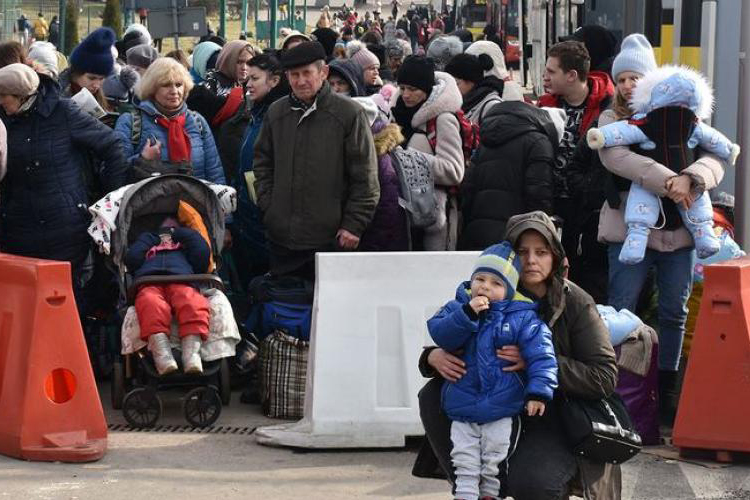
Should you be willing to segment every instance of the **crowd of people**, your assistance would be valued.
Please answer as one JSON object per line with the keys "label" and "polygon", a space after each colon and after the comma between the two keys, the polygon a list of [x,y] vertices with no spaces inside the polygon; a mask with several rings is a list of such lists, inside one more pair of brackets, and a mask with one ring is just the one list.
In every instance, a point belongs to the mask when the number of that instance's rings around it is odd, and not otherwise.
{"label": "crowd of people", "polygon": [[[613,392],[618,377],[614,351],[594,303],[637,311],[640,296],[654,284],[658,290],[660,398],[665,419],[674,418],[678,367],[695,261],[694,241],[675,209],[690,206],[699,195],[716,187],[723,177],[725,158],[697,150],[684,165],[667,164],[645,150],[620,146],[594,150],[586,139],[589,129],[632,118],[631,98],[639,80],[658,70],[653,51],[645,36],[633,33],[620,43],[604,28],[587,25],[549,49],[543,80],[546,95],[527,97],[506,66],[502,44],[492,26],[481,40],[448,24],[449,16],[412,6],[401,16],[399,0],[393,0],[390,16],[324,9],[311,34],[287,30],[279,50],[261,49],[250,40],[203,39],[190,50],[160,55],[144,25],[132,24],[119,41],[108,27],[94,30],[66,58],[47,41],[0,43],[0,251],[72,263],[75,294],[83,314],[93,306],[92,284],[104,274],[86,230],[90,221],[89,206],[109,191],[159,173],[182,173],[238,190],[237,211],[227,220],[226,257],[233,259],[242,283],[266,273],[314,278],[314,253],[325,251],[483,250],[507,239],[502,255],[518,254],[518,278],[501,284],[539,303],[539,318],[550,328],[560,390],[583,397],[598,398]],[[524,419],[524,431],[503,475],[503,487],[516,499],[562,498],[575,477],[592,498],[620,498],[620,466],[591,463],[573,455],[565,442],[553,407]],[[426,349],[419,364],[424,376],[435,378],[420,393],[421,414],[438,468],[455,481],[449,418],[440,406],[443,380],[456,381],[467,373],[466,363],[446,346]],[[626,209],[631,183],[661,197],[665,221],[648,233],[644,259],[635,265],[619,259],[628,229]],[[414,224],[398,172],[405,156],[428,167],[434,188],[431,224]],[[514,372],[527,366],[519,346],[504,346],[496,355]],[[101,109],[97,117],[81,110],[71,98],[88,91]],[[455,310],[474,318],[491,304],[468,300]]]}

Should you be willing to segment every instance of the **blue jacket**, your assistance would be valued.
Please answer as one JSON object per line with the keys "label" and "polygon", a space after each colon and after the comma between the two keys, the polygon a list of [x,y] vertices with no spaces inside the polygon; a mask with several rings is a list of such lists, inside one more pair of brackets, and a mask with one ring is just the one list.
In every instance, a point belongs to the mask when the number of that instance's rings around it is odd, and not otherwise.
{"label": "blue jacket", "polygon": [[130,246],[127,253],[125,262],[129,270],[136,278],[148,275],[180,275],[202,273],[207,272],[210,255],[210,248],[201,235],[193,229],[182,227],[174,228],[172,235],[172,241],[181,244],[181,248],[176,250],[165,250],[159,251],[151,258],[147,260],[146,255],[149,250],[160,243],[160,238],[157,233],[149,232],[142,233]]}
{"label": "blue jacket", "polygon": [[[197,113],[189,111],[184,103],[180,114],[187,114],[185,128],[191,143],[191,162],[194,176],[200,179],[220,184],[225,184],[225,178],[223,169],[210,127],[203,117]],[[125,113],[118,118],[115,129],[130,164],[134,162],[139,156],[149,138],[155,138],[162,144],[161,153],[163,162],[169,161],[167,129],[157,124],[155,120],[157,116],[162,116],[151,101],[145,100],[137,104],[135,112],[142,112],[142,125],[138,147],[134,148],[132,142],[132,113]]]}
{"label": "blue jacket", "polygon": [[[428,321],[428,331],[437,345],[448,351],[464,350],[461,358],[466,364],[466,374],[455,383],[446,382],[443,388],[442,399],[443,409],[451,420],[478,423],[484,423],[520,414],[526,399],[550,401],[554,390],[557,386],[557,362],[549,328],[536,314],[537,305],[527,300],[507,300],[491,303],[486,317],[472,320],[466,310],[470,299],[469,282],[459,285],[455,299],[447,304]],[[522,376],[515,372],[503,372],[502,368],[511,364],[496,357],[495,349],[506,345],[518,345],[528,367]]]}
{"label": "blue jacket", "polygon": [[[73,262],[74,270],[83,261],[92,245],[86,230],[92,219],[87,207],[94,201],[88,198],[87,181],[98,179],[106,192],[119,188],[126,182],[127,166],[120,143],[111,129],[84,112],[72,100],[61,97],[58,84],[41,74],[37,97],[31,109],[21,114],[8,116],[0,110],[0,116],[7,130],[7,173],[0,185],[0,251],[33,257]],[[90,163],[89,153],[93,153],[100,162],[95,166]]]}

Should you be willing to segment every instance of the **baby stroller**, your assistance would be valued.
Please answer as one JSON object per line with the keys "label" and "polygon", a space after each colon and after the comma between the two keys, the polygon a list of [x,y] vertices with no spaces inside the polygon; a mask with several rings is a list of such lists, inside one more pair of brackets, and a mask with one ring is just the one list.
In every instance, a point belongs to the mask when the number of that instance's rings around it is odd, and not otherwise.
{"label": "baby stroller", "polygon": [[[123,356],[113,362],[112,385],[112,407],[123,411],[124,417],[131,426],[139,428],[153,427],[162,415],[162,401],[158,394],[162,390],[188,389],[183,402],[183,411],[187,422],[196,427],[204,427],[212,424],[219,418],[223,404],[229,404],[231,395],[229,362],[239,337],[228,300],[221,292],[224,283],[216,274],[206,274],[133,277],[124,264],[129,245],[144,231],[156,231],[166,216],[176,214],[181,202],[187,203],[199,214],[206,229],[214,262],[218,263],[224,239],[226,211],[222,209],[219,197],[213,189],[198,179],[184,175],[170,174],[148,178],[125,189],[119,202],[115,228],[111,233],[110,256],[118,274],[124,319],[121,334]],[[209,299],[211,314],[209,340],[202,345],[203,374],[183,374],[181,361],[178,371],[162,376],[157,373],[153,360],[139,334],[138,323],[133,304],[139,285],[168,283],[189,283],[198,287],[203,295]],[[220,318],[213,317],[218,309],[222,313]],[[224,186],[214,186],[218,189],[232,190]]]}

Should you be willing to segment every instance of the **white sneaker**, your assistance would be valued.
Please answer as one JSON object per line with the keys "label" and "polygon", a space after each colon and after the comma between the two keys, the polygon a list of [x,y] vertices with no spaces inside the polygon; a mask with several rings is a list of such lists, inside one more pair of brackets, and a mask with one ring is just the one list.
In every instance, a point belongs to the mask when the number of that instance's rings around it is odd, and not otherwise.
{"label": "white sneaker", "polygon": [[198,335],[189,335],[182,338],[182,355],[183,369],[184,373],[193,373],[198,374],[203,373],[202,364],[200,355],[201,341],[201,337]]}
{"label": "white sneaker", "polygon": [[178,366],[171,352],[171,345],[169,339],[165,333],[157,333],[149,336],[148,341],[148,348],[152,355],[157,371],[160,375],[164,375],[176,371]]}

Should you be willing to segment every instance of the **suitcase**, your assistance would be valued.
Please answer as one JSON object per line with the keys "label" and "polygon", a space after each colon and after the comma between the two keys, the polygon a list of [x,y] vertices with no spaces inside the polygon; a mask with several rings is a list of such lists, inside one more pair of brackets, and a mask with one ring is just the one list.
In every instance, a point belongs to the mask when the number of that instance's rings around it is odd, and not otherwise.
{"label": "suitcase", "polygon": [[[659,426],[658,373],[658,344],[653,344],[650,367],[646,375],[642,376],[620,368],[616,391],[622,398],[633,422],[635,428],[640,435],[643,445],[656,445],[660,443]],[[615,349],[618,359],[620,354],[620,346],[616,346]]]}

